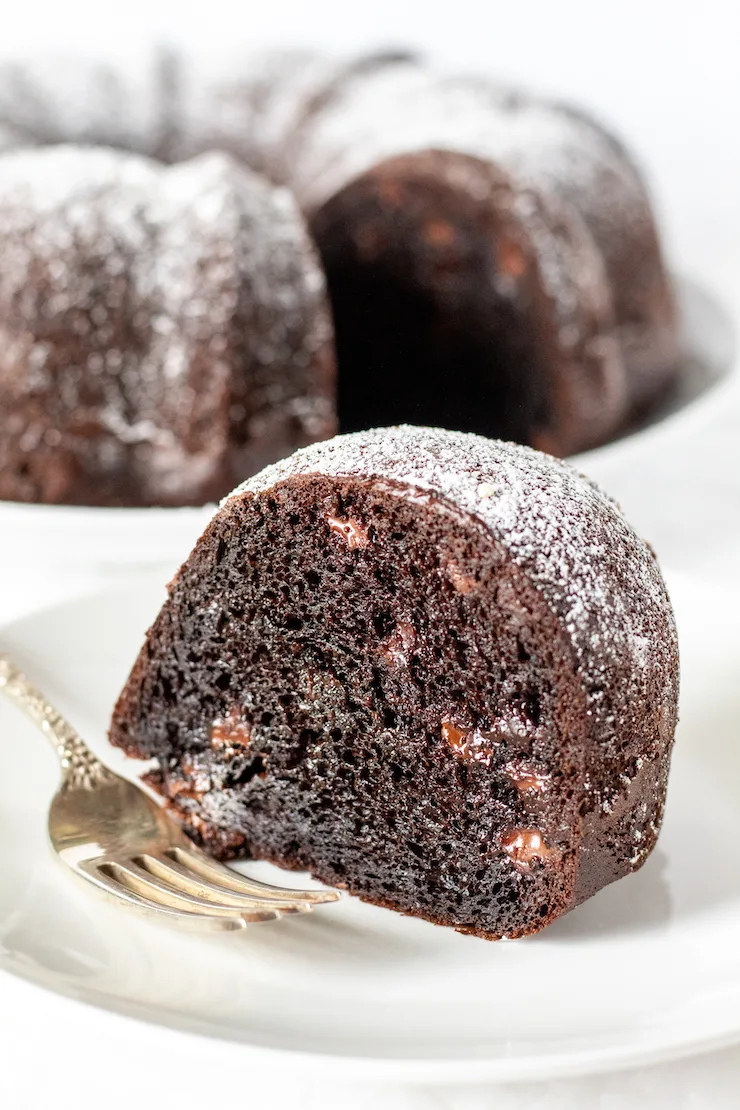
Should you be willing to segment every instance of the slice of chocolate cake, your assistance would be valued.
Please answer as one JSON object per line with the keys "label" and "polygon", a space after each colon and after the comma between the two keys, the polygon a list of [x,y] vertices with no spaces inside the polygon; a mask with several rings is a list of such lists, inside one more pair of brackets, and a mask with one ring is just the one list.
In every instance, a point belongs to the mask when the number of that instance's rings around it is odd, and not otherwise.
{"label": "slice of chocolate cake", "polygon": [[402,427],[349,435],[303,450],[252,479],[227,500],[175,580],[114,712],[110,739],[133,756],[158,759],[160,789],[191,832],[219,857],[249,855],[303,870],[373,902],[492,939],[535,932],[603,886],[641,866],[654,845],[662,815],[677,711],[678,669],[676,633],[669,599],[655,559],[611,500],[567,465],[526,448],[447,431]]}

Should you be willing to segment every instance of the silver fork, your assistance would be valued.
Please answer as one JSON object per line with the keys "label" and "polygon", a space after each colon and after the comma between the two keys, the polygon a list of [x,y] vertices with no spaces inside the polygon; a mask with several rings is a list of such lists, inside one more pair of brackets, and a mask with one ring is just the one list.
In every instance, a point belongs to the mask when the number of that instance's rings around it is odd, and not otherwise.
{"label": "silver fork", "polygon": [[6,656],[0,654],[0,689],[39,726],[58,754],[62,770],[62,782],[49,808],[48,831],[55,853],[71,872],[114,902],[179,927],[202,931],[243,929],[248,923],[271,921],[285,914],[305,913],[318,904],[336,901],[341,895],[333,890],[305,891],[279,887],[246,878],[211,859],[190,840],[166,810],[140,788],[107,769],[90,750],[73,728]]}

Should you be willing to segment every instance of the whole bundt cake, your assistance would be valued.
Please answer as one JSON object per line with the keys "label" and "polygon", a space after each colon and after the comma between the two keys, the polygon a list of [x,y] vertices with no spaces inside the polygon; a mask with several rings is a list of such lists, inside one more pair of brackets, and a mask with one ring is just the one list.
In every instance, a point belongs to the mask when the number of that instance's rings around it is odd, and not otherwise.
{"label": "whole bundt cake", "polygon": [[332,332],[322,272],[293,198],[219,153],[168,168],[138,156],[102,149],[58,146],[5,154],[0,167],[0,499],[104,505],[200,504],[216,498],[247,473],[335,430]]}
{"label": "whole bundt cake", "polygon": [[[304,346],[302,328],[314,310],[326,334],[322,279],[294,209],[292,216],[299,274],[295,287],[283,271],[272,289],[269,270],[255,271],[250,294],[271,307],[232,320],[247,332],[232,344],[234,377],[249,392],[252,369],[248,361],[237,371],[236,347],[261,352],[263,447],[269,428],[279,427],[271,457],[330,433],[337,416],[343,431],[405,420],[469,430],[528,443],[562,456],[605,442],[656,403],[671,385],[679,363],[675,309],[644,184],[622,146],[598,124],[571,108],[509,91],[489,81],[442,76],[402,52],[387,52],[346,60],[311,52],[236,54],[226,63],[155,50],[130,69],[74,60],[0,64],[0,152],[10,161],[1,178],[14,182],[20,165],[36,180],[45,173],[42,154],[14,162],[13,148],[54,144],[103,145],[171,164],[217,150],[293,193],[315,242],[328,283],[338,350],[338,397],[330,391],[327,347],[317,356],[313,330]],[[238,465],[200,479],[201,446],[192,450],[170,424],[182,480],[173,498],[156,472],[143,479],[149,463],[141,450],[125,482],[111,477],[113,462],[97,483],[72,493],[68,482],[4,482],[0,496],[34,500],[92,499],[113,504],[194,501],[229,489],[226,473],[246,476],[268,456],[261,448],[238,456]],[[86,390],[100,394],[92,321],[71,331],[69,313],[52,314],[59,298],[45,302],[43,313],[20,318],[0,304],[0,322],[12,339],[7,350],[43,347],[49,326],[76,366],[85,366]],[[0,417],[0,436],[19,459],[38,436],[37,421],[27,430],[15,407]],[[85,195],[90,154],[82,150],[71,178]],[[0,278],[17,231],[10,219],[8,236],[0,227]],[[70,465],[53,426],[44,455],[58,448],[60,473]],[[222,314],[211,314],[211,353],[221,343]],[[152,169],[144,208],[168,178]],[[302,326],[294,327],[293,305],[305,303],[307,281],[312,288]],[[201,359],[199,376],[221,372],[214,353]],[[166,369],[149,357],[147,367],[165,392]],[[24,380],[24,366],[13,367],[6,352],[6,377]],[[284,410],[286,377],[301,383]],[[268,232],[253,250],[260,258],[270,255]],[[136,391],[131,371],[128,384],[116,386],[131,398]],[[104,301],[107,289],[99,285],[90,300]],[[67,218],[46,213],[44,227]],[[5,283],[18,295],[15,269]],[[285,345],[273,342],[280,328],[288,334]],[[30,265],[24,301],[32,300]],[[0,210],[12,209],[12,200],[0,196]],[[313,411],[316,396],[322,398],[322,416]]]}
{"label": "whole bundt cake", "polygon": [[254,477],[228,498],[174,581],[114,712],[110,740],[130,755],[158,761],[153,781],[191,833],[218,856],[252,856],[302,870],[378,904],[489,938],[533,933],[614,880],[640,867],[654,846],[661,820],[677,712],[678,670],[676,635],[671,607],[655,558],[607,497],[568,465],[525,447],[447,431],[402,427],[345,435],[303,450]]}

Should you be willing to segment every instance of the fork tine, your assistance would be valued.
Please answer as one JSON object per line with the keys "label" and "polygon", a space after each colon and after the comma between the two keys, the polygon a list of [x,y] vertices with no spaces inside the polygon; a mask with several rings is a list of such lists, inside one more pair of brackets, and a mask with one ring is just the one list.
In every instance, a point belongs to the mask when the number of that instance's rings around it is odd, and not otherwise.
{"label": "fork tine", "polygon": [[201,877],[209,880],[220,886],[244,895],[263,896],[270,899],[291,902],[305,901],[306,903],[317,904],[333,902],[341,898],[340,892],[333,890],[301,890],[279,887],[240,875],[229,868],[197,853],[175,845],[164,854],[169,858],[182,865]]}
{"label": "fork tine", "polygon": [[207,880],[164,854],[156,856],[145,854],[134,858],[134,862],[156,879],[161,880],[175,889],[222,906],[230,906],[241,911],[271,909],[281,914],[305,913],[311,911],[311,903],[300,900],[293,902],[263,895],[246,895]]}
{"label": "fork tine", "polygon": [[78,865],[83,872],[85,879],[118,904],[122,902],[151,918],[158,919],[198,932],[226,931],[240,930],[246,928],[247,923],[244,917],[236,914],[230,917],[212,914],[196,913],[172,908],[144,897],[133,891],[101,868],[100,860]]}
{"label": "fork tine", "polygon": [[169,907],[192,913],[201,913],[220,918],[232,918],[237,914],[248,922],[256,922],[272,920],[279,916],[279,912],[272,907],[236,910],[234,906],[220,905],[177,889],[155,878],[131,861],[125,863],[118,860],[107,860],[100,865],[99,869],[109,874],[123,886],[144,898]]}
{"label": "fork tine", "polygon": [[58,858],[80,878],[92,883],[103,894],[140,911],[192,929],[243,929],[246,923],[275,920],[288,913],[302,913],[321,903],[336,901],[340,894],[334,891],[303,891],[269,885],[241,876],[211,861],[190,841],[152,796],[102,764],[74,729],[11,662],[0,654],[0,691],[19,705],[51,741],[62,765],[62,785],[55,795],[48,817],[48,834]]}

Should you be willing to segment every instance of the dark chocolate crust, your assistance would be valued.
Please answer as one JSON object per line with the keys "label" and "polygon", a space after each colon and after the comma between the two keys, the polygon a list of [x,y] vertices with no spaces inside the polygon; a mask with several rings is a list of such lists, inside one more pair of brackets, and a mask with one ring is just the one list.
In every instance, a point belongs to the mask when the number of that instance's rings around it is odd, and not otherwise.
{"label": "dark chocolate crust", "polygon": [[248,482],[227,500],[175,580],[113,714],[110,740],[133,756],[158,760],[157,786],[191,832],[220,857],[252,856],[311,872],[368,900],[488,938],[534,933],[607,883],[640,867],[655,843],[661,819],[677,712],[678,654],[672,610],[655,559],[609,499],[565,464],[522,447],[439,430],[394,428],[341,437],[298,453]]}

